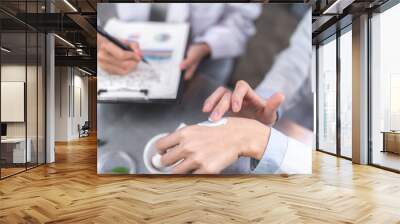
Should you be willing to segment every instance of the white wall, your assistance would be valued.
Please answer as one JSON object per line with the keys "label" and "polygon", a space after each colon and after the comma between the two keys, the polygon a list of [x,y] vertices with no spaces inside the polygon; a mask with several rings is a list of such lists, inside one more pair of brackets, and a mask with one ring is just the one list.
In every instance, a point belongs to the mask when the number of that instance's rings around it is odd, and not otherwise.
{"label": "white wall", "polygon": [[75,105],[73,109],[75,110],[74,116],[72,120],[72,135],[76,137],[78,137],[78,130],[77,128],[78,124],[82,126],[86,120],[87,122],[88,120],[88,78],[80,75],[83,73],[79,73],[79,75],[75,75],[74,78],[74,94]]}
{"label": "white wall", "polygon": [[[1,80],[4,81],[18,81],[25,82],[25,76],[26,72],[25,70],[25,66],[19,65],[2,65],[1,68]],[[7,137],[25,137],[25,122],[10,122],[12,123],[7,123]],[[1,110],[5,109],[6,108],[1,108]]]}
{"label": "white wall", "polygon": [[[45,147],[44,136],[45,132],[44,128],[45,124],[44,115],[44,102],[45,98],[44,91],[45,93],[43,80],[44,76],[41,66],[33,66],[29,65],[27,66],[19,64],[3,64],[1,67],[1,82],[23,82],[26,87],[26,107],[25,104],[25,100],[22,98],[22,107],[16,108],[12,108],[2,105],[1,112],[16,113],[19,111],[12,111],[13,110],[19,110],[22,115],[22,121],[18,122],[7,122],[7,137],[12,138],[24,138],[26,135],[29,140],[31,150],[32,160],[34,163],[38,157],[40,163],[44,163],[44,154]],[[11,99],[7,94],[12,94],[9,92],[4,92],[5,89],[2,89],[2,98]],[[25,89],[23,89],[18,91],[23,94],[24,94]],[[24,116],[26,111],[26,121]]]}
{"label": "white wall", "polygon": [[55,70],[55,114],[54,112],[55,118],[55,141],[68,141],[68,118],[69,114],[68,110],[69,106],[68,102],[69,98],[68,93],[68,87],[70,82],[69,69],[66,67],[56,67]]}
{"label": "white wall", "polygon": [[[30,85],[36,85],[36,80],[32,80],[30,76],[32,74],[36,75],[36,67],[32,66],[18,65],[9,64],[7,65],[1,65],[1,81],[7,82],[8,81],[26,82],[25,78],[27,70],[28,80]],[[26,122],[7,122],[7,133],[8,137],[25,137],[25,130]],[[36,88],[27,88],[27,103],[36,102]],[[31,113],[27,113],[28,122],[35,121],[35,125],[37,120],[36,114]],[[28,136],[29,138],[30,129],[31,127],[36,130],[36,125],[34,128],[32,124],[28,124]],[[36,109],[37,104],[27,105],[36,108],[30,108],[29,112]],[[1,110],[6,110],[6,108],[1,108]]]}
{"label": "white wall", "polygon": [[[88,119],[88,78],[82,75],[85,75],[75,68],[67,67],[56,67],[56,75],[55,108],[55,120],[56,126],[55,137],[55,141],[70,141],[79,137],[78,129],[78,125],[83,125]],[[79,106],[81,106],[81,112]]]}

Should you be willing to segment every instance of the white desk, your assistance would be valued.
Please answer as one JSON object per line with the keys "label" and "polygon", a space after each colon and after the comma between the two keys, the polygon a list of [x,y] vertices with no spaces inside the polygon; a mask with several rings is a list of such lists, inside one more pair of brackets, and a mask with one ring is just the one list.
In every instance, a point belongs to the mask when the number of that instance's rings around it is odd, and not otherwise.
{"label": "white desk", "polygon": [[[27,149],[25,152],[25,138],[4,138],[6,139],[1,139],[1,144],[4,145],[14,145],[13,150],[13,158],[12,162],[15,163],[20,163],[31,162],[31,146],[32,142],[30,138],[27,138]],[[27,161],[24,160],[27,159]]]}

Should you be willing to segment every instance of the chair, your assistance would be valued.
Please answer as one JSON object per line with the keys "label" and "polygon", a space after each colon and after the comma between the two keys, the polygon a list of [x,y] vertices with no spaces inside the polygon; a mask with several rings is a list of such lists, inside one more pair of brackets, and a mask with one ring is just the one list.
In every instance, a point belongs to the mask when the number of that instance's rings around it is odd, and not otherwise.
{"label": "chair", "polygon": [[89,121],[85,121],[85,122],[80,128],[80,125],[78,125],[79,138],[84,137],[90,136],[89,135],[90,124]]}

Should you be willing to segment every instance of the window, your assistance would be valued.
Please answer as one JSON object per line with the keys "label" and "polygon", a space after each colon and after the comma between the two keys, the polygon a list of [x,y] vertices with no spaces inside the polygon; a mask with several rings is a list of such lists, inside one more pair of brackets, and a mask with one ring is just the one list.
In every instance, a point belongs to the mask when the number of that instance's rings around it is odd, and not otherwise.
{"label": "window", "polygon": [[[0,105],[1,118],[0,122],[2,127],[2,138],[0,146],[0,178],[4,178],[11,175],[18,173],[45,163],[45,70],[44,68],[46,55],[45,50],[45,35],[39,32],[35,29],[14,18],[6,13],[0,12],[0,45],[1,49],[0,66],[0,88],[1,92]],[[44,1],[1,1],[0,6],[19,13],[23,16],[25,12],[32,13],[39,13],[43,12]]]}
{"label": "window", "polygon": [[1,173],[1,177],[6,177],[26,170],[26,162],[30,162],[31,149],[30,145],[30,141],[27,141],[27,126],[25,96],[27,83],[26,74],[27,67],[26,64],[26,32],[5,32],[2,28],[1,35],[1,61],[1,75],[0,79],[1,101],[0,109],[1,113],[1,123],[6,126],[6,131],[2,136],[0,147],[1,153],[1,161],[0,165]]}
{"label": "window", "polygon": [[336,41],[335,37],[331,41],[319,46],[318,51],[318,118],[318,149],[324,151],[331,153],[336,153],[336,74]]}
{"label": "window", "polygon": [[352,158],[352,36],[351,25],[348,31],[346,29],[340,37],[340,123],[340,154],[345,157]]}
{"label": "window", "polygon": [[373,164],[397,170],[400,170],[400,75],[400,67],[399,58],[400,46],[399,42],[400,38],[400,33],[398,29],[398,23],[400,20],[400,3],[381,13],[373,15],[371,19],[371,54],[371,80],[370,85],[371,89],[370,106],[370,134],[372,145],[370,159]]}

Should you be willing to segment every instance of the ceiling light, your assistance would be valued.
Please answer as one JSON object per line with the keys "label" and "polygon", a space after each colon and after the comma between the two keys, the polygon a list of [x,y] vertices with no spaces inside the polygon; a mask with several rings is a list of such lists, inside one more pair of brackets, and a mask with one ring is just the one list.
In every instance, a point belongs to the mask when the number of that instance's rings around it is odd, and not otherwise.
{"label": "ceiling light", "polygon": [[331,4],[328,8],[324,10],[322,14],[326,15],[327,14],[342,14],[344,9],[346,8],[356,0],[337,0]]}
{"label": "ceiling light", "polygon": [[93,75],[91,73],[85,70],[78,67],[78,71],[79,70],[84,73],[90,76]]}
{"label": "ceiling light", "polygon": [[53,35],[65,43],[73,48],[75,48],[75,45],[74,45],[70,42],[60,36],[56,34]]}
{"label": "ceiling light", "polygon": [[1,51],[3,51],[7,53],[10,53],[12,51],[4,47],[1,47],[1,49],[0,47]]}
{"label": "ceiling light", "polygon": [[64,3],[68,5],[73,11],[78,12],[78,11],[68,0],[64,0]]}

